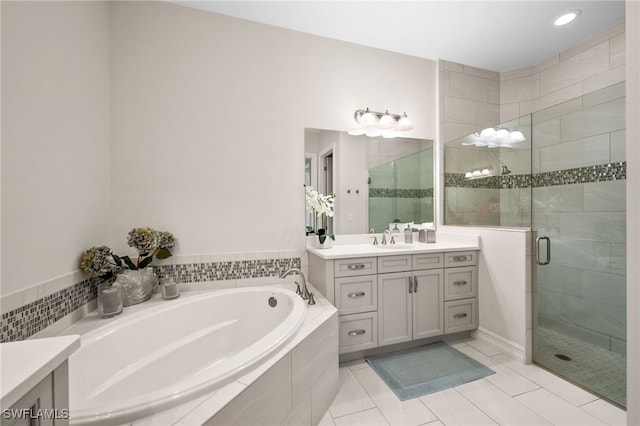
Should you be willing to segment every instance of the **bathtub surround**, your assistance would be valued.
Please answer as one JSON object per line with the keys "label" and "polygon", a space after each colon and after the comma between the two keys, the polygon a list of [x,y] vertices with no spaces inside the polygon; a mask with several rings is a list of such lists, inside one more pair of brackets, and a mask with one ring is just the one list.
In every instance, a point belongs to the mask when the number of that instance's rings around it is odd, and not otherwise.
{"label": "bathtub surround", "polygon": [[[255,369],[218,389],[174,407],[128,423],[134,426],[153,424],[287,424],[291,425],[318,424],[336,395],[339,387],[337,333],[337,311],[321,294],[312,289],[317,295],[315,306],[306,305],[306,314],[302,326],[289,342]],[[63,334],[86,334],[104,323],[85,319],[64,331]],[[123,318],[138,312],[165,306],[165,302],[157,293],[149,302],[135,306],[122,314]],[[292,283],[283,285],[281,280],[279,286],[292,291],[296,288]],[[185,291],[183,297],[209,293]]]}
{"label": "bathtub surround", "polygon": [[[26,302],[33,293],[25,292],[2,297],[2,314],[0,325],[0,342],[16,341],[34,337],[59,321],[66,318],[66,322],[57,325],[56,329],[70,326],[69,321],[76,321],[95,308],[99,278],[89,278],[40,298]],[[176,256],[153,267],[161,282],[167,278],[171,278],[177,283],[201,283],[215,287],[241,285],[243,281],[260,284],[260,280],[274,281],[279,274],[290,268],[299,268],[303,265],[300,256],[285,257],[276,257],[272,254],[239,253],[235,254],[189,257],[197,262],[183,263],[169,263],[189,261],[188,256]],[[55,281],[41,285],[42,290],[55,285]],[[253,259],[237,259],[247,257],[257,257]],[[289,256],[293,253],[285,253],[281,256]]]}

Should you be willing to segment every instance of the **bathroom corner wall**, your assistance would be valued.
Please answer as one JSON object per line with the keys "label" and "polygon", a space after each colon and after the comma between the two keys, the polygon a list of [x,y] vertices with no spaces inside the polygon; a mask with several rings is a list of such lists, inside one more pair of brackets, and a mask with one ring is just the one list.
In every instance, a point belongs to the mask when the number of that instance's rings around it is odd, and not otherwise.
{"label": "bathroom corner wall", "polygon": [[[84,279],[77,271],[81,252],[94,245],[110,244],[110,112],[109,2],[36,2],[2,1],[2,192],[2,264],[0,293],[4,296],[30,288],[30,294],[19,296],[24,303],[76,284]],[[46,288],[39,284],[56,281]]]}

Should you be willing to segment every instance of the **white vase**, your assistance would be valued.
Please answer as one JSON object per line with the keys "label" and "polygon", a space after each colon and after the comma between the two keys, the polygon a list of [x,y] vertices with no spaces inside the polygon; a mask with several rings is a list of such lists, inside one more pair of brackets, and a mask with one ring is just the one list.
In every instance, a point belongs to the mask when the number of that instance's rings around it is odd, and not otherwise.
{"label": "white vase", "polygon": [[158,285],[158,279],[151,267],[135,270],[127,270],[117,275],[116,282],[121,286],[124,306],[131,306],[146,301],[151,297]]}
{"label": "white vase", "polygon": [[317,235],[315,239],[316,244],[316,248],[322,249],[326,249],[334,247],[333,246],[334,240],[328,236],[325,239],[323,243],[321,243],[319,238]]}

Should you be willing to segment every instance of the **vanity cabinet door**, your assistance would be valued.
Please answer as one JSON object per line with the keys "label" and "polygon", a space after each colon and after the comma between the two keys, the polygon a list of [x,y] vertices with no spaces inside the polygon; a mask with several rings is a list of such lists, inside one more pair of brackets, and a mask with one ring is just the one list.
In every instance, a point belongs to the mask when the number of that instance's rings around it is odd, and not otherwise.
{"label": "vanity cabinet door", "polygon": [[378,309],[377,295],[377,275],[366,275],[362,276],[337,278],[335,279],[336,295],[336,306],[339,312],[339,315],[343,315],[366,312],[375,311]]}
{"label": "vanity cabinet door", "polygon": [[443,314],[444,292],[443,270],[426,270],[424,271],[414,271],[413,278],[414,282],[413,293],[413,339],[418,339],[441,335],[444,333]]}
{"label": "vanity cabinet door", "polygon": [[411,272],[402,272],[398,273],[380,274],[378,278],[378,343],[380,346],[404,342],[412,340],[412,291],[410,294],[410,288],[413,284]]}

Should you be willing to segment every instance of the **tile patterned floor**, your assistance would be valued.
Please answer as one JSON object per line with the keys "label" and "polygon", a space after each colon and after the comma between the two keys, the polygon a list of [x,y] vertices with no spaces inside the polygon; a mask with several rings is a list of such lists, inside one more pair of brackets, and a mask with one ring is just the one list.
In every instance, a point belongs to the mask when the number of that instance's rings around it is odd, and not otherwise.
{"label": "tile patterned floor", "polygon": [[479,380],[436,393],[405,401],[400,401],[364,360],[354,361],[340,366],[340,391],[320,423],[322,425],[364,425],[368,426],[385,425],[510,425],[626,425],[626,415],[624,411],[535,365],[525,365],[485,343],[472,339],[464,339],[449,344],[494,370],[495,374]]}
{"label": "tile patterned floor", "polygon": [[[546,328],[538,327],[535,331],[537,350],[536,361],[544,365],[551,370],[563,375],[569,380],[589,388],[615,402],[624,406],[626,402],[626,357]],[[564,361],[556,357],[557,352],[571,357],[571,361]]]}

